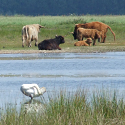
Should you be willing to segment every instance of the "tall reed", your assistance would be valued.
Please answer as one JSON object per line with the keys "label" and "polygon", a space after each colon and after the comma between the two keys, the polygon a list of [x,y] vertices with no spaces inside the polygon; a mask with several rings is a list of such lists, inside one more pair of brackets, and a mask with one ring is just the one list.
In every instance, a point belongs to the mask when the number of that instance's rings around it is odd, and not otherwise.
{"label": "tall reed", "polygon": [[45,109],[40,111],[42,113],[34,112],[27,112],[23,105],[19,113],[16,108],[17,107],[11,107],[7,108],[5,113],[2,113],[0,120],[0,125],[10,125],[8,124],[19,125],[47,125],[49,124],[54,125],[95,125],[109,124],[107,125],[116,124],[125,124],[125,104],[123,98],[122,99],[118,99],[117,94],[115,91],[112,97],[103,90],[99,92],[95,93],[92,93],[91,100],[90,98],[85,90],[78,90],[78,91],[70,93],[69,93],[65,91],[60,91],[60,93],[55,93],[53,96],[49,95],[49,102],[44,102]]}

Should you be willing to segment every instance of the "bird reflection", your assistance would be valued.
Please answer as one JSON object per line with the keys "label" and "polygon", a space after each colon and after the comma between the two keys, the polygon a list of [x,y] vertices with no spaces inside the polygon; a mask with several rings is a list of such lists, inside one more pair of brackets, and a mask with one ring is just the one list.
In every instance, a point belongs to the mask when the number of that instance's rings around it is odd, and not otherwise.
{"label": "bird reflection", "polygon": [[29,100],[25,102],[24,101],[23,108],[24,109],[26,113],[44,113],[45,109],[45,105],[41,100],[31,99]]}

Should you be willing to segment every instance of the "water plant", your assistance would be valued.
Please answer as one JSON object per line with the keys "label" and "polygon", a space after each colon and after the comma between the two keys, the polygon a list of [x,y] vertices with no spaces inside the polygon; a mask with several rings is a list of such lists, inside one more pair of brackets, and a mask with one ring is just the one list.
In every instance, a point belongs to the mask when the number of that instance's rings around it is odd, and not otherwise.
{"label": "water plant", "polygon": [[[2,113],[0,120],[0,125],[7,125],[11,124],[20,125],[30,125],[44,125],[48,124],[57,125],[65,125],[63,124],[70,125],[70,124],[74,125],[78,124],[85,125],[91,124],[91,125],[95,124],[97,125],[104,124],[109,124],[107,125],[114,124],[123,124],[125,123],[124,118],[125,120],[125,104],[123,98],[119,99],[117,96],[117,92],[114,91],[112,97],[109,91],[107,94],[107,91],[102,90],[98,92],[94,93],[94,92],[90,95],[89,96],[88,95],[86,90],[84,90],[80,89],[75,92],[60,91],[59,93],[54,93],[53,95],[49,95],[49,102],[44,102],[45,109],[44,112],[37,114],[39,112],[26,112],[25,108],[22,105],[20,112],[17,111],[16,107],[8,107],[6,108],[6,112]],[[90,97],[91,95],[91,99],[90,98]]]}

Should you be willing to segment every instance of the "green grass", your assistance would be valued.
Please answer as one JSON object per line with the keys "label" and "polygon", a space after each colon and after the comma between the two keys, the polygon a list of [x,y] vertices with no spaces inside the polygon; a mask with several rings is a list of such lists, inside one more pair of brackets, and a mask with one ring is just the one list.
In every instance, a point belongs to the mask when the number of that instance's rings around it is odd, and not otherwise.
{"label": "green grass", "polygon": [[[100,21],[105,23],[110,26],[115,33],[116,35],[116,41],[114,41],[112,33],[109,30],[107,33],[106,43],[105,44],[99,43],[97,41],[97,46],[106,46],[104,47],[111,46],[123,46],[125,45],[124,38],[125,28],[125,24],[124,19],[125,21],[125,16],[114,16],[110,15],[100,16],[93,15],[73,16],[38,16],[34,17],[30,16],[22,16],[16,15],[18,16],[0,16],[0,50],[38,50],[38,48],[34,46],[35,42],[33,40],[32,45],[32,47],[30,48],[26,47],[22,48],[22,35],[21,31],[23,26],[28,24],[32,24],[37,23],[46,27],[43,29],[41,29],[41,31],[39,34],[39,38],[38,42],[40,42],[45,39],[54,38],[56,34],[57,35],[61,35],[66,37],[65,38],[66,43],[61,45],[60,46],[64,49],[68,47],[72,49],[74,49],[74,42],[78,41],[76,40],[74,40],[72,34],[68,33],[74,31],[74,28],[75,24],[80,23],[82,23],[94,21]],[[89,47],[92,48],[94,47]]]}
{"label": "green grass", "polygon": [[[125,52],[125,44],[124,40],[125,28],[125,16],[117,16],[107,15],[103,16],[87,15],[82,16],[39,16],[35,17],[29,16],[0,16],[0,50],[37,50],[38,48],[34,46],[34,42],[32,42],[32,47],[30,48],[26,47],[22,48],[22,43],[21,30],[24,25],[29,24],[38,23],[47,27],[43,29],[42,28],[39,34],[39,42],[45,39],[50,38],[54,38],[55,34],[65,36],[66,43],[60,46],[63,49],[73,50],[77,49],[82,50],[84,49],[87,53],[89,49],[95,51],[105,49],[105,51],[116,50],[119,48]],[[5,109],[7,110],[1,113],[0,121],[0,125],[7,125],[11,124],[16,125],[45,125],[70,125],[68,124],[77,125],[83,124],[86,125],[94,125],[105,124],[109,125],[114,124],[125,124],[125,104],[123,99],[118,100],[115,91],[114,96],[110,97],[110,95],[108,95],[103,91],[99,93],[93,93],[93,96],[91,97],[91,101],[88,101],[88,96],[86,95],[86,91],[82,90],[78,90],[73,96],[72,93],[67,93],[63,91],[60,91],[60,94],[55,93],[56,96],[49,96],[49,103],[44,102],[46,109],[44,113],[36,115],[38,113],[27,113],[22,105],[20,112],[17,111],[16,106],[12,107],[10,106]],[[113,34],[108,30],[107,35],[106,43],[102,44],[97,42],[97,46],[85,47],[74,47],[73,45],[75,41],[72,35],[68,33],[74,31],[74,24],[79,23],[90,22],[92,21],[100,21],[105,23],[110,26],[116,35],[116,41],[113,40]]]}
{"label": "green grass", "polygon": [[55,125],[71,125],[69,124],[76,125],[101,125],[105,124],[109,125],[114,124],[112,125],[119,124],[123,125],[125,122],[125,104],[123,98],[122,99],[118,99],[117,94],[115,91],[111,95],[111,91],[107,93],[107,89],[106,91],[102,90],[94,92],[92,92],[92,95],[88,95],[87,91],[78,89],[79,90],[74,93],[71,92],[69,93],[65,91],[60,91],[60,93],[56,93],[56,91],[53,95],[49,95],[49,102],[47,103],[43,101],[44,103],[44,110],[39,111],[40,113],[34,111],[30,112],[27,112],[26,108],[22,106],[20,111],[21,112],[17,111],[16,107],[7,107],[5,112],[1,113],[0,124],[1,125],[11,125],[9,124],[18,125],[50,125],[48,124]]}

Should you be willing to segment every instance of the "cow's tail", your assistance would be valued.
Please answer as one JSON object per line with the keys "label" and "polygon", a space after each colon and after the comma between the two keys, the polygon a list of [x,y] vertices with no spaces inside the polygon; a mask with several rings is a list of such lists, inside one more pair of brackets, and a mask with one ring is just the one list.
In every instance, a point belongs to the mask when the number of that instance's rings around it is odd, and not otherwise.
{"label": "cow's tail", "polygon": [[108,27],[114,36],[114,42],[115,40],[115,34],[112,30],[111,27],[108,26]]}
{"label": "cow's tail", "polygon": [[25,27],[26,31],[26,35],[27,39],[26,38],[27,42],[26,40],[26,45],[29,46],[29,27],[27,26]]}
{"label": "cow's tail", "polygon": [[26,36],[28,41],[29,36],[28,29],[28,28],[29,27],[25,26],[26,32]]}

